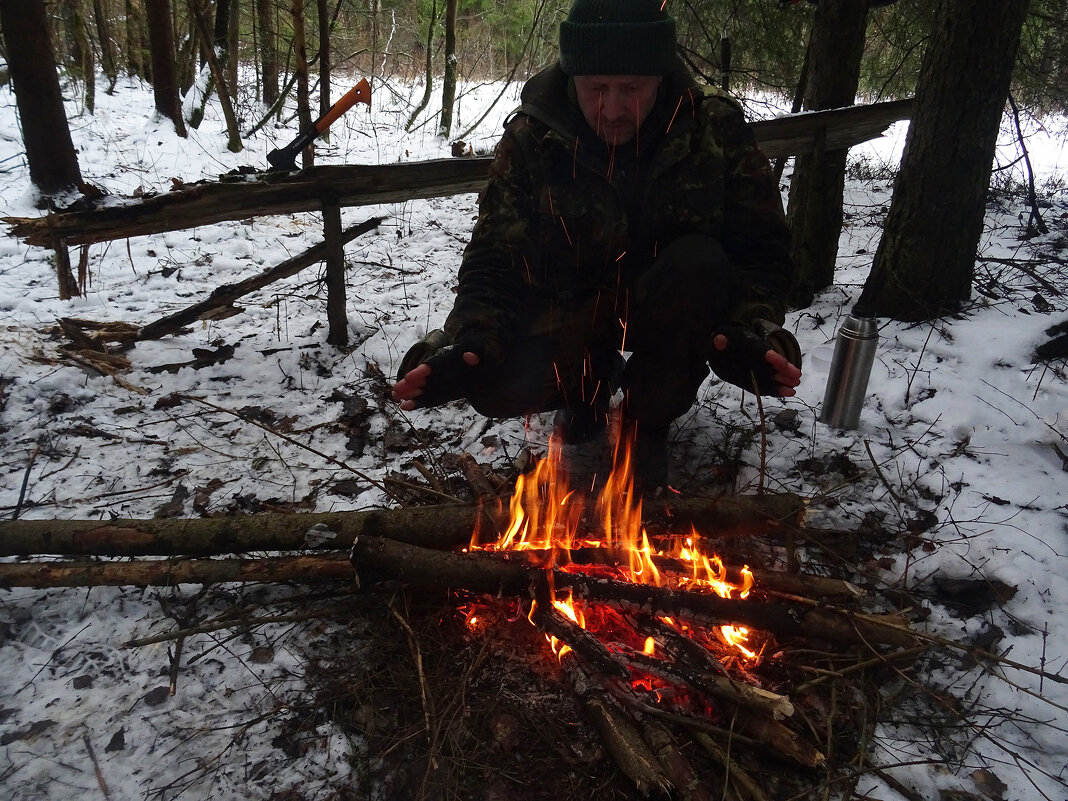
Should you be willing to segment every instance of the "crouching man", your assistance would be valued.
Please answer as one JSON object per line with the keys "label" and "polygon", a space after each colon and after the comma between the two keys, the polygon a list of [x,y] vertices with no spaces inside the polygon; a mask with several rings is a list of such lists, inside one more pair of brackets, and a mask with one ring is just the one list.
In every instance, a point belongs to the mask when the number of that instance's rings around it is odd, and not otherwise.
{"label": "crouching man", "polygon": [[611,396],[622,388],[624,432],[634,437],[635,483],[645,492],[668,485],[667,433],[671,422],[690,408],[710,368],[723,380],[765,395],[792,396],[801,379],[801,356],[794,338],[780,327],[794,276],[781,200],[773,174],[737,104],[717,90],[702,91],[677,55],[675,23],[658,0],[576,0],[559,30],[560,60],[525,83],[520,110],[510,118],[496,150],[474,230],[459,270],[457,296],[443,328],[413,346],[402,362],[393,396],[405,411],[465,398],[486,417],[510,417],[557,409],[554,432],[566,443],[582,442],[604,429]]}

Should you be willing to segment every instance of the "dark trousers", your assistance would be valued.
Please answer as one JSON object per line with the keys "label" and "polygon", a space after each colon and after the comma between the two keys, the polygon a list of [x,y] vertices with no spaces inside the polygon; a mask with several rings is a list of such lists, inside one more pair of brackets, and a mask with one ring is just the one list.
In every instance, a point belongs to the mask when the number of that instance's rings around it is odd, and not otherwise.
{"label": "dark trousers", "polygon": [[[512,417],[567,407],[574,410],[586,405],[603,412],[616,388],[623,388],[625,416],[646,426],[665,426],[692,407],[697,391],[708,374],[707,358],[712,336],[730,308],[730,266],[720,244],[706,236],[688,236],[672,242],[632,286],[601,291],[578,300],[545,299],[537,301],[528,324],[512,344],[510,352],[499,366],[485,369],[467,398],[478,412],[489,417]],[[620,350],[632,352],[623,370]]]}

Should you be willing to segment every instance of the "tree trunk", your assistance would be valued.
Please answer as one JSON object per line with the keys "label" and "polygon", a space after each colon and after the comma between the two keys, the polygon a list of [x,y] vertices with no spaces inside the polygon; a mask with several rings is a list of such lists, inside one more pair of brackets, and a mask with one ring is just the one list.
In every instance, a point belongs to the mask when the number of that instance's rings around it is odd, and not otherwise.
{"label": "tree trunk", "polygon": [[432,0],[430,16],[427,28],[425,70],[424,75],[425,87],[422,99],[413,110],[404,129],[410,132],[418,116],[429,104],[432,95],[433,81],[433,39],[437,10],[437,0]]}
{"label": "tree trunk", "polygon": [[226,36],[226,57],[220,60],[224,68],[224,73],[226,77],[226,85],[232,102],[236,103],[238,99],[239,61],[239,44],[241,9],[240,0],[231,0],[231,6]]}
{"label": "tree trunk", "polygon": [[[309,82],[304,19],[304,0],[293,0],[291,8],[293,29],[294,71],[297,78],[297,109],[299,130],[304,131],[311,129],[312,121],[310,110]],[[308,169],[314,166],[314,144],[309,144],[302,153],[302,169]]]}
{"label": "tree trunk", "polygon": [[219,64],[224,70],[228,71],[229,45],[229,36],[231,17],[236,0],[216,0],[215,6],[216,10],[211,40],[211,44]]}
{"label": "tree trunk", "polygon": [[156,110],[162,115],[172,121],[179,136],[186,137],[186,131],[182,115],[177,72],[175,42],[170,0],[145,0],[146,19],[149,32],[154,97]]}
{"label": "tree trunk", "polygon": [[118,77],[117,62],[114,43],[111,37],[111,28],[108,20],[107,11],[102,0],[93,0],[93,10],[96,30],[101,50],[101,66],[109,81],[108,94],[112,93]]}
{"label": "tree trunk", "polygon": [[270,108],[278,99],[279,68],[275,26],[271,5],[271,0],[256,0],[256,11],[260,34],[259,52],[262,75],[262,102]]}
{"label": "tree trunk", "polygon": [[[318,55],[319,65],[319,117],[324,116],[329,110],[331,106],[331,93],[330,89],[331,75],[330,32],[330,17],[328,5],[328,0],[317,0],[319,47]],[[319,135],[325,141],[329,141],[329,128]]]}
{"label": "tree trunk", "polygon": [[8,63],[17,105],[31,181],[38,191],[46,195],[53,195],[73,189],[82,184],[82,177],[66,118],[54,54],[49,34],[50,29],[43,0],[4,0],[0,5],[0,23],[3,29]]}
{"label": "tree trunk", "polygon": [[190,13],[194,18],[194,26],[206,50],[207,66],[218,89],[218,94],[225,121],[228,134],[228,149],[232,152],[240,152],[243,147],[230,92],[228,90],[222,66],[216,56],[217,50],[211,43],[211,38],[207,21],[194,2],[189,4]]}
{"label": "tree trunk", "polygon": [[126,65],[128,77],[144,75],[144,44],[142,36],[143,14],[138,0],[125,0]]}
{"label": "tree trunk", "polygon": [[443,81],[441,118],[440,122],[439,135],[447,139],[451,133],[457,79],[456,24],[457,0],[446,0],[445,15],[445,46],[444,53],[445,63]]}
{"label": "tree trunk", "polygon": [[977,249],[982,235],[986,201],[995,147],[1028,0],[940,0],[929,45],[922,63],[913,119],[909,130],[892,201],[874,263],[858,304],[863,314],[905,321],[927,320],[958,309],[970,297]]}
{"label": "tree trunk", "polygon": [[83,80],[85,109],[92,115],[95,111],[95,64],[93,50],[88,32],[83,0],[72,0],[67,7],[69,12],[70,35],[72,44],[72,54],[76,60],[77,72]]}
{"label": "tree trunk", "polygon": [[[797,156],[790,190],[787,215],[792,234],[794,260],[798,271],[798,284],[793,302],[795,306],[804,307],[810,304],[815,292],[832,285],[843,216],[843,197],[847,150],[830,148],[824,139],[818,139],[813,151]],[[806,59],[807,79],[804,94],[804,107],[811,111],[853,106],[856,99],[867,17],[867,0],[824,0],[817,7]]]}

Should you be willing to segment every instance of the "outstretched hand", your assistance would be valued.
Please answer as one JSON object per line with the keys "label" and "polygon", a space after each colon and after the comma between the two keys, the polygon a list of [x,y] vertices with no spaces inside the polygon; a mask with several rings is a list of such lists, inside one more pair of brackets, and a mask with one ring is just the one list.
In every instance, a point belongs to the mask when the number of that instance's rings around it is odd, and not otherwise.
{"label": "outstretched hand", "polygon": [[[462,397],[462,393],[456,395],[457,376],[449,376],[449,363],[435,356],[406,373],[393,387],[392,396],[395,401],[399,401],[401,410],[409,411],[428,406],[432,406]],[[462,363],[468,367],[476,367],[481,362],[478,354],[471,351],[464,351],[461,355]],[[435,361],[437,369],[435,374]]]}
{"label": "outstretched hand", "polygon": [[[785,356],[773,349],[769,348],[763,353],[763,359],[770,369],[770,380],[773,385],[768,392],[761,393],[776,395],[780,397],[790,397],[796,395],[796,387],[800,384],[802,373],[801,369],[790,362]],[[716,351],[722,353],[726,352],[731,343],[727,335],[720,333],[713,337],[713,346]],[[739,382],[739,386],[746,387]],[[747,388],[752,390],[751,386]]]}

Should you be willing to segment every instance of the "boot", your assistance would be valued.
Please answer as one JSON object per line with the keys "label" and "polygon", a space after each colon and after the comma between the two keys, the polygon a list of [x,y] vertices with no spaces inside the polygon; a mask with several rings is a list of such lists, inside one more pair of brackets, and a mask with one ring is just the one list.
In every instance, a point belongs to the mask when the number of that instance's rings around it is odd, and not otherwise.
{"label": "boot", "polygon": [[631,459],[634,493],[647,497],[654,497],[659,491],[668,489],[669,446],[668,441],[669,426],[643,426],[634,422],[636,429],[633,440]]}

